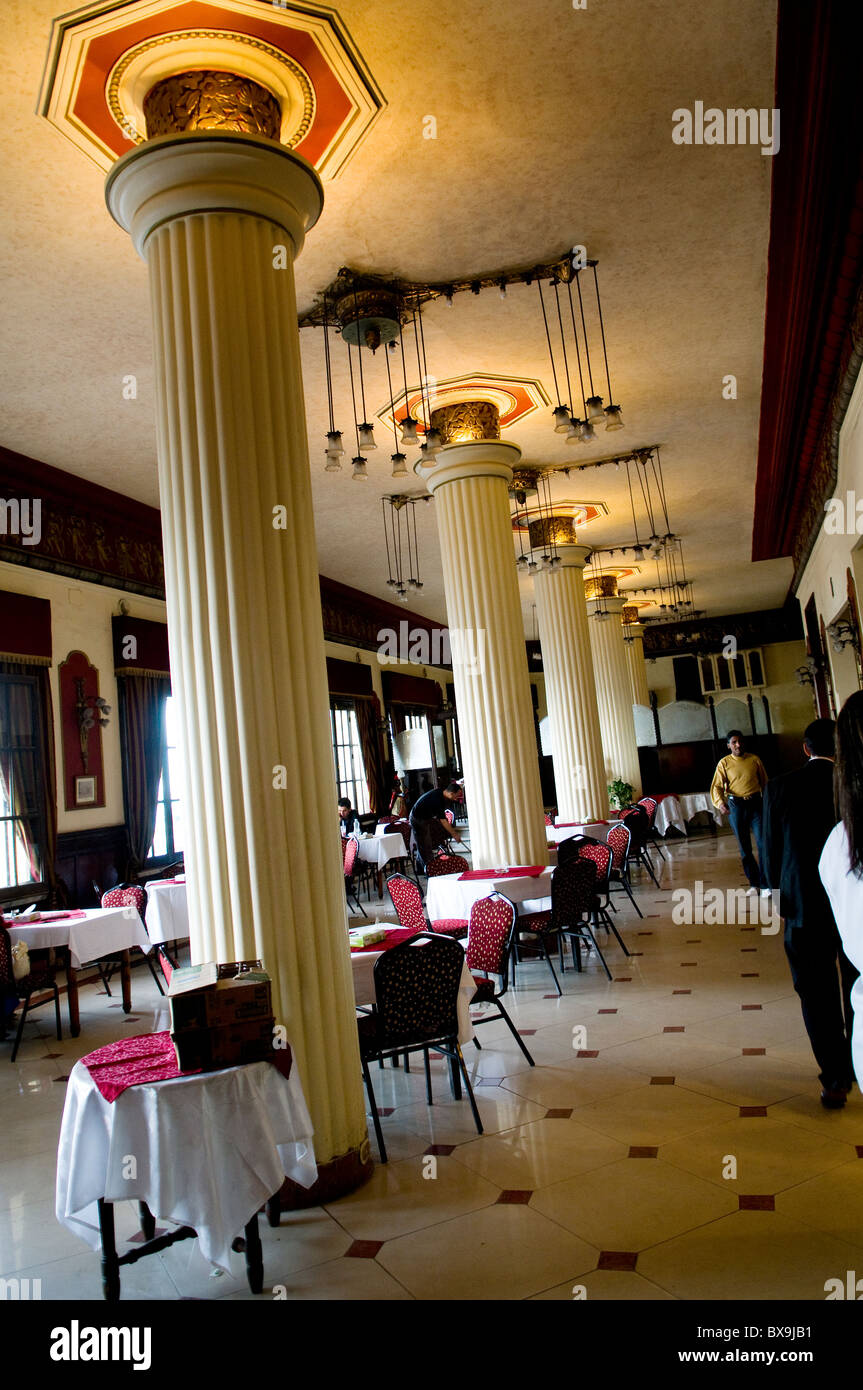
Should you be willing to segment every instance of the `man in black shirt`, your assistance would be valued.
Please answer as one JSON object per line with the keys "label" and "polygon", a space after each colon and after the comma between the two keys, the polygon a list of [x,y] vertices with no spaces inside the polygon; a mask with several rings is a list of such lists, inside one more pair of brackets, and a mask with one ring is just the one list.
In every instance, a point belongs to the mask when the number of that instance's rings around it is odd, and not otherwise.
{"label": "man in black shirt", "polygon": [[360,832],[360,823],[359,818],[349,799],[343,797],[338,800],[341,835],[346,836]]}
{"label": "man in black shirt", "polygon": [[780,890],[779,910],[785,921],[784,942],[795,990],[801,999],[803,1018],[820,1072],[822,1105],[829,1109],[842,1108],[853,1081],[851,1054],[852,1011],[849,993],[858,973],[844,955],[833,914],[818,872],[819,857],[836,820],[833,793],[833,721],[823,718],[812,722],[805,731],[804,748],[809,762],[802,768],[768,782],[764,800],[763,841],[764,861],[771,886]]}
{"label": "man in black shirt", "polygon": [[443,790],[431,790],[423,794],[414,805],[410,813],[411,837],[411,848],[415,853],[420,872],[426,872],[427,863],[447,840],[453,838],[460,842],[462,836],[446,818],[446,811],[451,803],[463,800],[462,785],[454,781]]}

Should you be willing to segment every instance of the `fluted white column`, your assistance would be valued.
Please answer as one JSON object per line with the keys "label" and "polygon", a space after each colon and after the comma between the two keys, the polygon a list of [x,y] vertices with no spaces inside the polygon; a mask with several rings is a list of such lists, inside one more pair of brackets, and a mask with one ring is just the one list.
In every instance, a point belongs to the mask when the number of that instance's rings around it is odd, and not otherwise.
{"label": "fluted white column", "polygon": [[556,548],[561,564],[538,570],[534,583],[548,710],[550,720],[558,818],[569,822],[604,817],[609,809],[598,706],[582,570],[591,552],[587,546],[565,545]]}
{"label": "fluted white column", "polygon": [[[641,795],[640,770],[632,704],[631,684],[624,643],[621,616],[624,600],[619,597],[604,597],[597,600],[588,600],[586,606],[589,617],[590,640],[593,653],[599,715],[607,778],[608,782],[621,779],[632,786],[636,798]],[[598,620],[594,616],[599,609],[609,616]]]}
{"label": "fluted white column", "polygon": [[623,625],[624,645],[629,673],[633,704],[649,706],[649,695],[643,641],[643,627],[637,622]]}
{"label": "fluted white column", "polygon": [[453,672],[470,821],[472,859],[476,867],[496,867],[506,864],[546,864],[548,856],[522,612],[513,550],[508,488],[521,451],[512,444],[482,440],[447,445],[439,452],[435,466],[416,470],[433,493],[442,553],[448,622],[453,642]]}
{"label": "fluted white column", "polygon": [[193,961],[261,958],[272,978],[275,1015],[288,1033],[313,1118],[317,1163],[364,1171],[368,1158],[342,874],[334,817],[335,782],[292,262],[322,208],[322,189],[313,168],[276,143],[250,135],[170,136],[141,146],[115,165],[107,181],[108,207],[149,264],[156,361],[158,454],[173,687],[179,702],[185,752],[186,862]]}

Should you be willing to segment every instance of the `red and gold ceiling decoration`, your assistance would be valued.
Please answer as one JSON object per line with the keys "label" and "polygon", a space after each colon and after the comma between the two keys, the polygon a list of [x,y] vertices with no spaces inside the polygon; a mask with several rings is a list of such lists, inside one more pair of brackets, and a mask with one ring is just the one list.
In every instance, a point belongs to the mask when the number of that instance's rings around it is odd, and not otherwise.
{"label": "red and gold ceiling decoration", "polygon": [[258,84],[275,97],[281,110],[280,142],[308,160],[324,180],[335,178],[367,133],[386,102],[336,12],[293,4],[262,5],[259,0],[135,0],[120,4],[104,0],[55,19],[37,111],[104,170],[147,137],[143,101],[156,84],[188,72],[231,72]]}
{"label": "red and gold ceiling decoration", "polygon": [[391,427],[394,422],[398,425],[409,415],[416,419],[418,434],[424,434],[428,426],[426,413],[443,407],[472,401],[489,402],[498,409],[500,429],[506,429],[533,412],[551,404],[541,383],[537,380],[478,373],[441,380],[429,380],[423,389],[418,385],[400,393],[392,402],[387,402],[378,413],[378,418]]}
{"label": "red and gold ceiling decoration", "polygon": [[[580,529],[586,525],[607,515],[608,509],[604,502],[583,502],[564,498],[554,501],[554,516],[571,518],[576,528]],[[531,523],[541,519],[547,515],[547,511],[538,504],[520,506],[512,519],[512,531],[527,533]]]}

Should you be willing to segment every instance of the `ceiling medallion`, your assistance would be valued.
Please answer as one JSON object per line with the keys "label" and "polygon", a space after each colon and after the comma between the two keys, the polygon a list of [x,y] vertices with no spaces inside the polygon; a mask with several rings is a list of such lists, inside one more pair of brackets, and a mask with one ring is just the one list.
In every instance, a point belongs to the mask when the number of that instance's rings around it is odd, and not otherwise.
{"label": "ceiling medallion", "polygon": [[[107,102],[115,121],[133,143],[140,144],[156,135],[172,133],[181,128],[240,129],[274,138],[292,149],[306,137],[315,115],[315,94],[306,71],[285,53],[255,36],[201,28],[164,34],[145,40],[124,53],[111,70],[106,87]],[[155,91],[174,79],[203,78],[216,72],[257,87],[277,104],[275,135],[272,131],[272,115],[265,130],[253,125],[213,124],[207,127],[181,123],[151,129],[148,108]],[[189,69],[189,60],[192,55],[208,68]],[[177,95],[172,93],[172,105],[177,105]]]}
{"label": "ceiling medallion", "polygon": [[147,94],[144,104],[147,138],[187,131],[208,130],[227,130],[240,131],[278,141],[281,127],[281,108],[276,98],[260,84],[231,72],[203,70],[183,72],[161,80]]}

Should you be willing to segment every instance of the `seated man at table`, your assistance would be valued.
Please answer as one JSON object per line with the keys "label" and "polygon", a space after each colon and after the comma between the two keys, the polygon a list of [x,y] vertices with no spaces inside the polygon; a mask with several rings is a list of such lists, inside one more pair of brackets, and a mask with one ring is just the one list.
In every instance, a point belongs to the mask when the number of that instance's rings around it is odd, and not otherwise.
{"label": "seated man at table", "polygon": [[360,820],[348,797],[341,797],[338,802],[341,835],[345,837],[360,832]]}
{"label": "seated man at table", "polygon": [[431,790],[423,794],[414,805],[410,813],[411,837],[411,848],[415,855],[419,871],[425,873],[427,864],[439,848],[452,838],[461,841],[461,834],[446,818],[446,810],[451,803],[463,800],[462,786],[453,780],[444,790]]}

